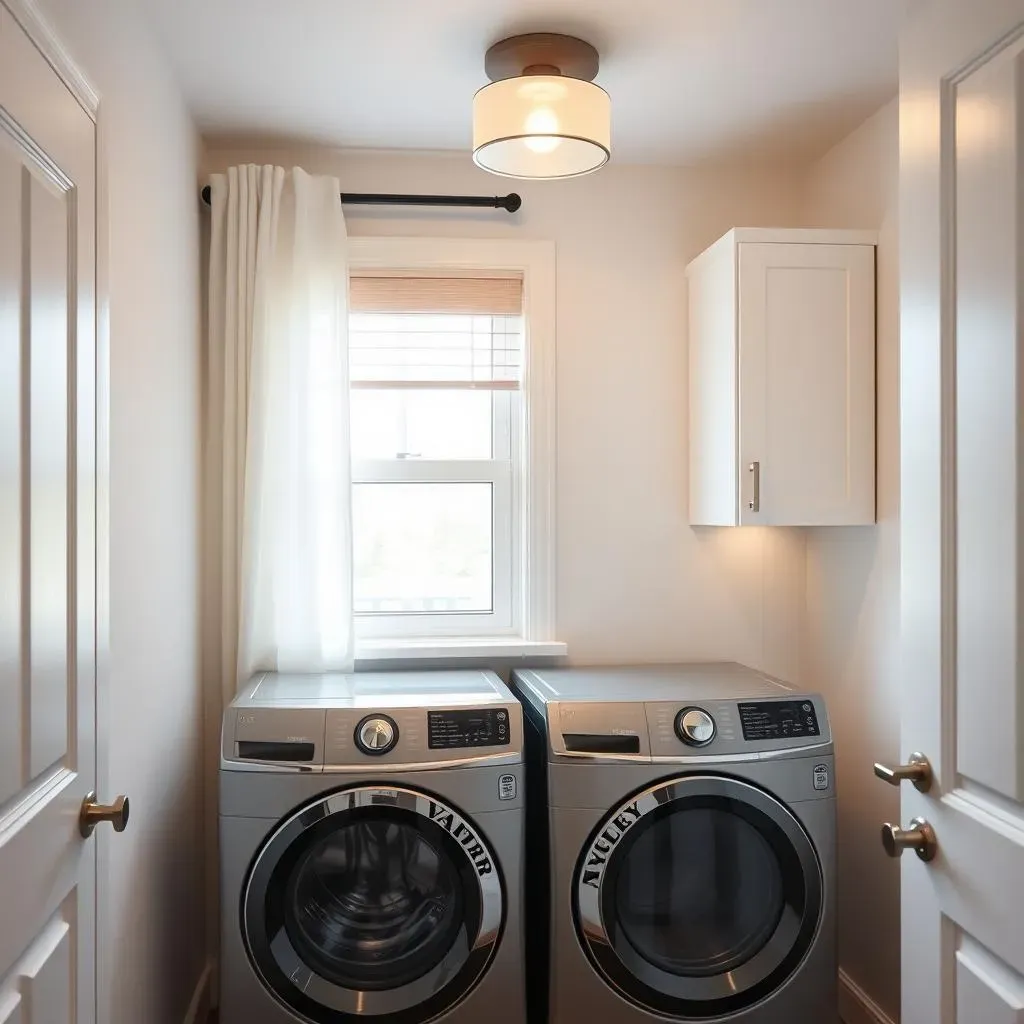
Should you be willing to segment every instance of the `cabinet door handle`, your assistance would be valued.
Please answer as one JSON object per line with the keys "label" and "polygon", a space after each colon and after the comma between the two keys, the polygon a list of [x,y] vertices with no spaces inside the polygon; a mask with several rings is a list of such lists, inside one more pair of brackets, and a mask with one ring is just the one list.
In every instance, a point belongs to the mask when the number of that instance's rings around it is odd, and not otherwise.
{"label": "cabinet door handle", "polygon": [[759,461],[755,461],[748,464],[748,470],[752,476],[752,498],[748,502],[748,510],[755,512],[760,512],[760,465]]}

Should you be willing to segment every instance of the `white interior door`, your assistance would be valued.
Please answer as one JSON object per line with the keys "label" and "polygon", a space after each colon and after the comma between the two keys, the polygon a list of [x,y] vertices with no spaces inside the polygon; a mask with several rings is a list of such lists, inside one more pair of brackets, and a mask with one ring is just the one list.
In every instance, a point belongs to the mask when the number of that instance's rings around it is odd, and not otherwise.
{"label": "white interior door", "polygon": [[938,853],[928,864],[905,852],[902,869],[902,1024],[1007,1024],[1024,1022],[1024,410],[1024,0],[934,0],[906,30],[901,55],[901,232],[902,628],[904,640],[903,754],[920,751],[931,761],[935,777],[928,793],[903,785],[903,827],[919,816],[933,825]]}
{"label": "white interior door", "polygon": [[24,1024],[95,1024],[95,840],[87,841],[79,833],[79,811],[96,778],[95,703],[96,669],[96,394],[94,280],[95,252],[95,126],[0,2],[0,1022]]}

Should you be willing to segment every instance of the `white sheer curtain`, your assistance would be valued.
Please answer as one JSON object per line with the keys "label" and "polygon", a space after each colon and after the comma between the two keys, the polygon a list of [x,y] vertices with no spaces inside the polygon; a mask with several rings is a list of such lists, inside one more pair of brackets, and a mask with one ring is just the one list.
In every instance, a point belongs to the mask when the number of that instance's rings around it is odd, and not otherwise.
{"label": "white sheer curtain", "polygon": [[210,668],[220,676],[224,701],[256,669],[291,671],[351,670],[353,654],[350,465],[349,449],[346,234],[337,178],[312,176],[299,169],[245,165],[211,178],[208,351],[204,442],[206,474],[206,622]]}

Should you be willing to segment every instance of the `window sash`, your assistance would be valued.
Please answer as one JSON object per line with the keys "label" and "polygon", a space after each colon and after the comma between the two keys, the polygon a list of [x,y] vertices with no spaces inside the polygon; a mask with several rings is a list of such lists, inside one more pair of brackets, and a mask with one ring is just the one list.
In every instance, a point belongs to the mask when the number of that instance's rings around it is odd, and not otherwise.
{"label": "window sash", "polygon": [[357,636],[365,638],[439,636],[493,636],[514,634],[518,625],[514,607],[515,515],[513,500],[513,468],[510,460],[360,460],[353,463],[353,486],[369,483],[490,483],[492,487],[492,565],[491,569],[492,607],[490,611],[472,612],[416,612],[394,613],[359,612],[355,614]]}
{"label": "window sash", "polygon": [[361,612],[355,613],[356,637],[364,639],[391,638],[512,636],[521,633],[521,536],[518,458],[520,449],[521,401],[517,395],[508,392],[495,395],[492,405],[492,459],[356,459],[352,465],[352,485],[367,483],[491,483],[492,490],[492,610],[488,612],[425,612],[385,613]]}

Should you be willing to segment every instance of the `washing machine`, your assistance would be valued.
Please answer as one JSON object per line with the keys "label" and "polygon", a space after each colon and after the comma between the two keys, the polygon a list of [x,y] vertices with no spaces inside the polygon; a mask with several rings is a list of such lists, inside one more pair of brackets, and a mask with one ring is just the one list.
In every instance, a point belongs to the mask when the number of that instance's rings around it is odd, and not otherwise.
{"label": "washing machine", "polygon": [[221,1024],[345,1024],[421,1024],[425,1022],[523,1024],[525,1017],[521,913],[523,860],[522,715],[519,703],[495,675],[485,672],[257,675],[231,704],[223,718],[219,821],[221,869]]}
{"label": "washing machine", "polygon": [[527,915],[528,999],[533,1019],[561,1023],[637,1024],[653,1021],[727,1021],[733,1024],[834,1024],[837,1018],[836,827],[832,739],[824,701],[737,664],[516,671],[512,679],[525,711],[528,789]]}

